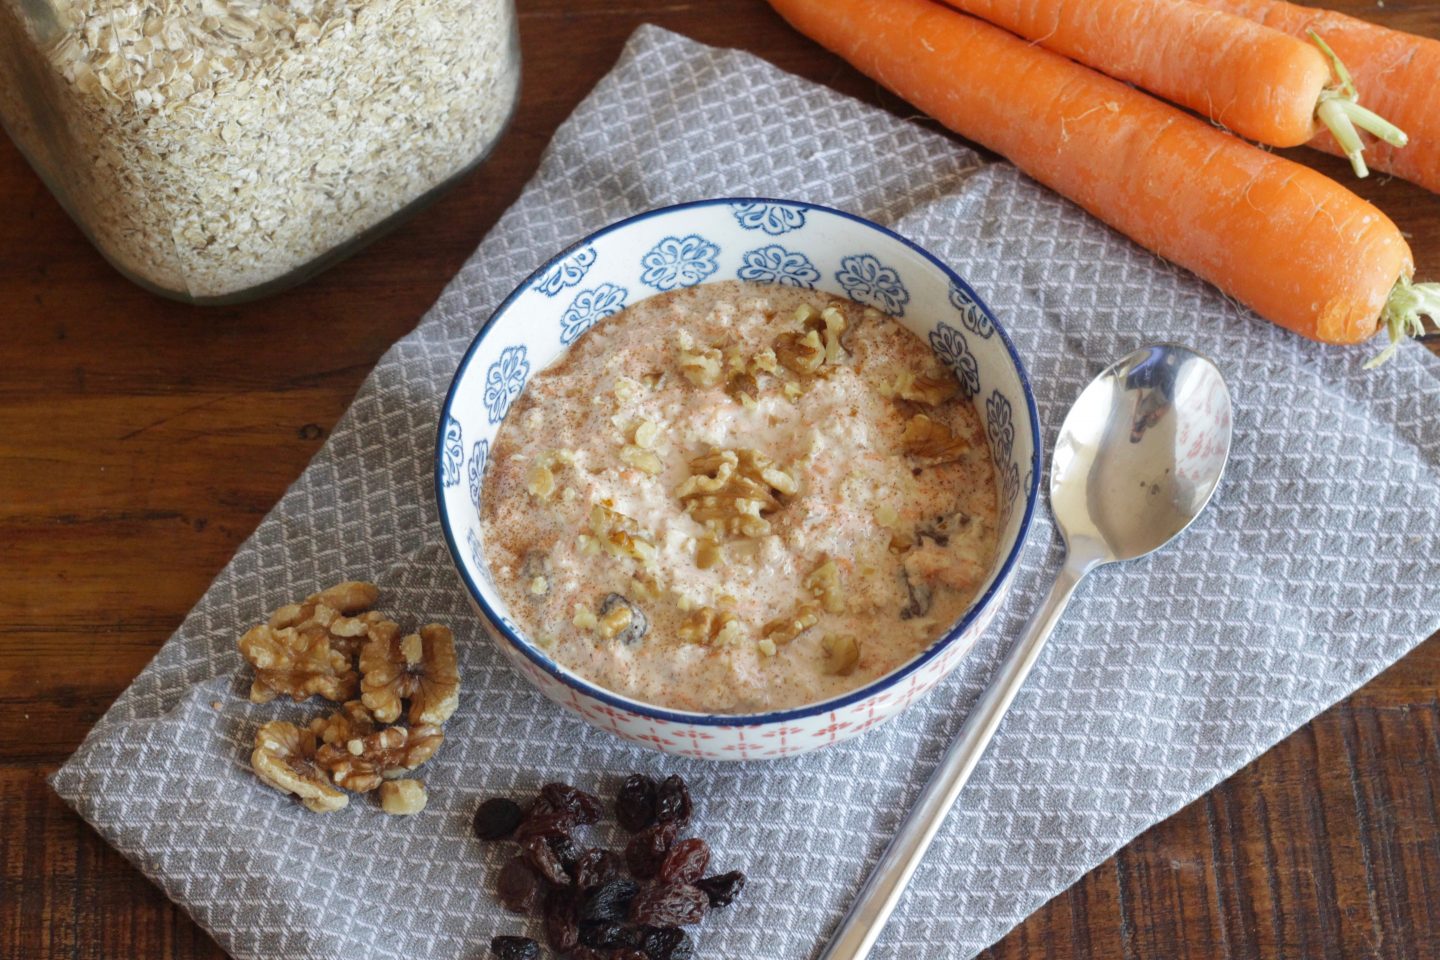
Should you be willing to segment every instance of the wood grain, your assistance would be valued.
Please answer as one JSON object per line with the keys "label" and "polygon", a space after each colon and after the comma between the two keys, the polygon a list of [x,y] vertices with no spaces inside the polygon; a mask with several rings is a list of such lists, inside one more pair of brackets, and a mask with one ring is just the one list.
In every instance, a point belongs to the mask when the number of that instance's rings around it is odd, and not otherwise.
{"label": "wood grain", "polygon": [[[526,78],[519,117],[494,159],[422,215],[308,285],[257,304],[206,311],[158,300],[114,275],[68,220],[6,139],[0,144],[0,683],[0,958],[199,960],[224,956],[206,935],[55,798],[43,781],[159,647],[217,572],[312,456],[381,352],[412,326],[526,181],[556,126],[610,67],[629,33],[642,22],[658,23],[708,43],[748,49],[778,65],[909,118],[914,111],[787,29],[760,0],[571,2],[520,0]],[[1440,952],[1440,636],[1203,797],[1141,836],[1026,921],[986,955],[993,958],[1436,958]],[[1440,275],[1440,199],[1403,182],[1378,178],[1357,188],[1388,211],[1412,239],[1422,275]],[[1392,25],[1440,37],[1440,7],[1412,0],[1376,5],[1347,0],[1335,6]],[[1340,161],[1298,150],[1294,157],[1343,177]]]}

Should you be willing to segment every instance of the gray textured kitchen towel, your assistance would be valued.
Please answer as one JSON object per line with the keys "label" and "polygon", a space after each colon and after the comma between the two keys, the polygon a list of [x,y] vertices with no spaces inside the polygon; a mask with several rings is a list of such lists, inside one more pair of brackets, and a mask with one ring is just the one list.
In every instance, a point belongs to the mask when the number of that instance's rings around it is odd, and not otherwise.
{"label": "gray textured kitchen towel", "polygon": [[[431,501],[437,407],[468,340],[510,288],[553,253],[588,231],[648,207],[715,195],[764,194],[830,204],[877,220],[928,247],[968,279],[1011,332],[1033,379],[1048,449],[1067,406],[1095,371],[1144,341],[1181,340],[1219,360],[1233,389],[1237,427],[1229,472],[1209,512],[1170,550],[1088,580],[912,885],[875,953],[886,958],[970,957],[1146,827],[1166,817],[1410,649],[1439,622],[1440,363],[1416,346],[1376,373],[1359,369],[1366,351],[1323,348],[1271,327],[1180,270],[1159,261],[1004,164],[987,162],[944,138],[741,55],[643,27],[612,72],[559,129],[535,177],[415,330],[384,356],[320,454],[222,573],[169,642],[54,778],[55,790],[239,958],[480,958],[491,934],[524,929],[489,896],[501,852],[472,840],[468,821],[478,798],[563,779],[610,792],[626,771],[678,771],[691,779],[718,866],[751,874],[743,905],[711,916],[700,931],[701,956],[745,960],[810,957],[831,928],[1034,602],[1057,555],[1043,509],[1007,608],[959,671],[896,722],[802,759],[731,766],[665,759],[602,734],[541,699],[484,639],[449,568]],[[237,634],[278,605],[341,577],[377,580],[385,609],[455,624],[466,688],[441,753],[422,770],[432,798],[421,816],[389,819],[363,798],[341,813],[320,817],[256,782],[247,765],[256,726],[268,719],[314,716],[320,704],[248,704],[249,671],[235,650]]]}

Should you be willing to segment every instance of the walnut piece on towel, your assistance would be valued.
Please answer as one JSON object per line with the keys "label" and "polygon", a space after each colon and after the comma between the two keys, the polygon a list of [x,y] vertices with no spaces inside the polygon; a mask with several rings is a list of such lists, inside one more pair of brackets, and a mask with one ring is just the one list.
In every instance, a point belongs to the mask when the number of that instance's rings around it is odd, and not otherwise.
{"label": "walnut piece on towel", "polygon": [[287,695],[298,702],[316,694],[338,703],[355,697],[359,678],[352,662],[360,644],[378,636],[394,636],[400,628],[376,612],[366,612],[378,599],[378,588],[373,584],[348,580],[277,609],[266,622],[247,631],[239,640],[239,649],[256,670],[249,699],[257,703],[269,702],[279,695]]}
{"label": "walnut piece on towel", "polygon": [[444,734],[438,726],[422,724],[410,728],[394,726],[343,742],[323,745],[316,751],[316,763],[329,774],[337,785],[353,792],[364,793],[378,788],[384,780],[396,778],[416,768],[434,756],[443,742]]}
{"label": "walnut piece on towel", "polygon": [[317,737],[313,732],[283,721],[271,721],[261,726],[257,732],[251,762],[255,773],[264,782],[283,792],[296,795],[311,812],[327,813],[344,808],[348,803],[348,796],[333,784],[328,773],[317,763]]}
{"label": "walnut piece on towel", "polygon": [[433,623],[422,627],[419,633],[399,638],[373,637],[360,652],[361,700],[382,723],[394,722],[400,716],[403,700],[409,700],[408,720],[412,724],[443,724],[454,712],[458,705],[459,678],[452,633],[447,627]]}

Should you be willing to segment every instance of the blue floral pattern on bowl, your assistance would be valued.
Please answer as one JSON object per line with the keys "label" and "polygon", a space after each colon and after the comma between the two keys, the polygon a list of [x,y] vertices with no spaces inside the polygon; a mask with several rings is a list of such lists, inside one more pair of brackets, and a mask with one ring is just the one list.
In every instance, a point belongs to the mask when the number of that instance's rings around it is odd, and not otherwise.
{"label": "blue floral pattern on bowl", "polygon": [[[487,370],[484,395],[484,402],[490,424],[498,424],[522,389],[530,371],[530,365],[526,358],[526,348],[523,344],[505,347],[498,358]],[[456,482],[458,482],[458,464]]]}
{"label": "blue floral pattern on bowl", "polygon": [[986,312],[967,291],[952,282],[949,293],[949,300],[958,312],[963,326],[972,333],[985,338],[990,338],[994,333],[994,326]]}
{"label": "blue floral pattern on bowl", "polygon": [[[544,694],[613,732],[653,747],[720,759],[803,751],[872,725],[944,676],[995,614],[1010,584],[1035,505],[1040,463],[1037,416],[1024,371],[1004,330],[981,301],[952,270],[906,239],[852,215],[811,204],[764,198],[720,198],[644,213],[583,238],[521,283],[479,330],[446,397],[436,435],[435,487],[444,539],[471,600],[500,649]],[[973,611],[916,660],[848,696],[821,705],[759,716],[700,718],[636,704],[559,671],[543,652],[518,636],[485,562],[478,521],[496,434],[531,373],[553,363],[576,338],[593,334],[595,324],[651,293],[726,278],[847,296],[885,312],[928,343],[969,394],[983,423],[994,460],[1001,512],[1000,549]],[[832,718],[853,715],[862,718],[842,729]]]}
{"label": "blue floral pattern on bowl", "polygon": [[624,287],[609,283],[603,283],[596,288],[580,292],[561,316],[561,343],[568,345],[597,322],[620,311],[624,306],[629,291]]}
{"label": "blue floral pattern on bowl", "polygon": [[840,262],[841,268],[836,275],[836,280],[851,299],[871,306],[895,317],[904,317],[906,303],[910,302],[910,295],[896,270],[883,264],[873,255],[861,254],[844,257]]}
{"label": "blue floral pattern on bowl", "polygon": [[587,246],[579,249],[548,268],[536,284],[535,289],[546,296],[553,297],[560,293],[565,288],[578,285],[583,279],[596,260],[596,252],[593,247]]}
{"label": "blue floral pattern on bowl", "polygon": [[665,237],[643,256],[641,262],[643,269],[641,281],[661,291],[696,285],[717,271],[720,249],[716,244],[696,234],[692,234],[682,237]]}
{"label": "blue floral pattern on bowl", "polygon": [[452,416],[448,416],[445,423],[442,469],[442,479],[444,487],[449,487],[459,483],[461,474],[461,466],[463,458],[462,429],[460,422]]}
{"label": "blue floral pattern on bowl", "polygon": [[742,255],[742,264],[737,273],[738,279],[748,281],[812,289],[821,276],[820,272],[803,253],[787,250],[778,244],[771,245],[748,251]]}
{"label": "blue floral pattern on bowl", "polygon": [[489,443],[488,439],[482,439],[475,442],[467,467],[470,494],[473,505],[478,509],[480,503],[481,485],[488,457]]}
{"label": "blue floral pattern on bowl", "polygon": [[734,204],[733,215],[740,226],[748,230],[758,230],[772,236],[778,236],[804,227],[806,220],[805,209],[789,203],[754,202]]}
{"label": "blue floral pattern on bowl", "polygon": [[936,357],[954,373],[967,397],[972,397],[980,392],[980,376],[977,360],[969,348],[963,335],[958,330],[942,321],[929,333],[929,341]]}

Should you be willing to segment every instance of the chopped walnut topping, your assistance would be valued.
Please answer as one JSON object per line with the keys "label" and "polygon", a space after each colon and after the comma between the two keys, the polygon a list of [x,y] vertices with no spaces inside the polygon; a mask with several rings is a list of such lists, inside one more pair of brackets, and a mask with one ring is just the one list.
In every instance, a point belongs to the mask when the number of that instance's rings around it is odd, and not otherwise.
{"label": "chopped walnut topping", "polygon": [[719,383],[723,375],[723,358],[720,349],[715,347],[698,348],[690,334],[682,330],[679,336],[679,364],[682,373],[690,383],[700,387],[710,387]]}
{"label": "chopped walnut topping", "polygon": [[633,613],[628,605],[620,604],[615,606],[611,611],[598,619],[597,632],[600,637],[607,640],[612,639],[631,625],[634,619]]}
{"label": "chopped walnut topping", "polygon": [[363,737],[375,732],[377,725],[373,716],[360,700],[352,700],[347,702],[337,711],[326,716],[316,718],[309,723],[309,730],[317,736],[323,744],[342,744],[358,737]]}
{"label": "chopped walnut topping", "polygon": [[965,438],[957,436],[944,424],[934,420],[924,414],[918,414],[907,421],[901,439],[902,446],[906,453],[933,461],[942,462],[958,458],[969,449],[970,444]]}
{"label": "chopped walnut topping", "polygon": [[744,632],[744,624],[730,611],[718,611],[710,607],[702,607],[693,611],[682,623],[678,631],[681,640],[688,643],[707,644],[722,646],[738,641]]}
{"label": "chopped walnut topping", "polygon": [[822,601],[825,611],[834,614],[844,613],[845,609],[844,597],[841,592],[840,571],[833,559],[826,559],[803,581],[803,585]]}
{"label": "chopped walnut topping", "polygon": [[648,629],[648,620],[641,608],[625,597],[616,593],[610,593],[603,600],[600,607],[595,629],[598,636],[605,640],[616,640],[627,645],[637,643],[643,638]]}
{"label": "chopped walnut topping", "polygon": [[806,630],[818,623],[819,606],[814,604],[801,604],[791,616],[770,621],[763,626],[761,632],[763,637],[782,646],[790,643]]}
{"label": "chopped walnut topping", "polygon": [[405,779],[384,782],[380,785],[379,792],[382,809],[386,814],[400,816],[417,814],[425,808],[428,797],[423,783],[419,780]]}
{"label": "chopped walnut topping", "polygon": [[741,404],[754,404],[760,396],[759,385],[754,375],[746,372],[735,372],[730,375],[726,382],[725,391],[732,399]]}
{"label": "chopped walnut topping", "polygon": [[719,564],[723,559],[721,547],[712,537],[702,537],[696,539],[695,556],[696,565],[700,570],[709,569]]}
{"label": "chopped walnut topping", "polygon": [[411,728],[392,726],[362,737],[356,737],[344,742],[321,746],[316,753],[316,763],[330,773],[335,783],[351,791],[362,793],[374,790],[386,779],[392,779],[418,767],[433,756],[445,739],[440,727],[429,724],[420,724]]}
{"label": "chopped walnut topping", "polygon": [[846,327],[846,321],[842,313],[831,305],[817,314],[813,308],[808,308],[808,314],[803,317],[799,316],[802,311],[797,311],[797,318],[806,330],[813,331],[823,337],[825,349],[824,362],[834,364],[838,362],[843,351],[841,339]]}
{"label": "chopped walnut topping", "polygon": [[428,624],[419,633],[388,641],[375,637],[363,648],[360,658],[362,700],[380,722],[390,723],[400,716],[402,700],[410,700],[408,717],[411,724],[440,724],[449,718],[458,706],[459,681],[452,632],[441,624]]}
{"label": "chopped walnut topping", "polygon": [[956,396],[961,386],[953,376],[931,377],[923,375],[916,376],[907,371],[901,373],[897,379],[894,389],[897,396],[904,400],[931,406],[940,406]]}
{"label": "chopped walnut topping", "polygon": [[783,333],[776,339],[774,350],[779,363],[793,372],[805,376],[815,375],[826,359],[826,348],[818,332],[809,330],[804,333],[791,332]]}
{"label": "chopped walnut topping", "polygon": [[854,672],[859,660],[859,644],[854,636],[845,634],[839,635],[828,635],[822,638],[821,645],[826,655],[825,670],[829,675],[848,676]]}
{"label": "chopped walnut topping", "polygon": [[257,732],[251,760],[253,770],[262,781],[283,792],[296,795],[306,807],[314,812],[325,813],[345,808],[349,798],[333,785],[327,772],[316,763],[317,737],[313,732],[283,721],[272,721],[261,726]]}
{"label": "chopped walnut topping", "polygon": [[767,535],[771,530],[766,516],[780,507],[779,495],[794,494],[798,489],[796,482],[764,455],[752,449],[717,450],[692,460],[689,465],[692,473],[677,489],[676,494],[691,517],[715,532],[754,538]]}
{"label": "chopped walnut topping", "polygon": [[656,558],[656,551],[653,544],[639,536],[639,526],[633,519],[613,509],[611,501],[607,499],[591,506],[590,528],[598,545],[614,556],[629,556],[647,564],[652,563]]}

